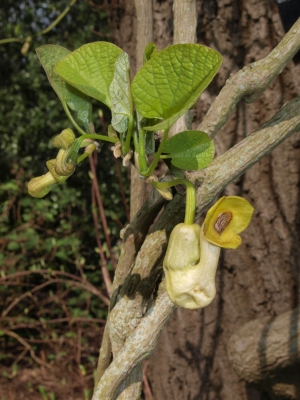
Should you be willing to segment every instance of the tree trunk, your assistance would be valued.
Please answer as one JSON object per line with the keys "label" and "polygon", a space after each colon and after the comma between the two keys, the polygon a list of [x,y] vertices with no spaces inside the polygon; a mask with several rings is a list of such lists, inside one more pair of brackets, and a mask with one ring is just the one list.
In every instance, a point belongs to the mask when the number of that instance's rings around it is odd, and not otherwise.
{"label": "tree trunk", "polygon": [[[282,143],[273,153],[266,157],[227,187],[224,195],[239,195],[249,200],[255,207],[254,219],[243,236],[243,244],[237,251],[223,250],[217,277],[217,296],[213,303],[205,309],[194,311],[177,309],[161,336],[155,352],[149,360],[147,372],[153,394],[154,400],[199,400],[203,399],[238,400],[275,399],[274,395],[265,393],[239,378],[229,361],[227,353],[228,340],[241,326],[254,319],[277,316],[299,305],[299,213],[300,135],[294,134],[291,138]],[[249,64],[266,56],[275,46],[284,34],[275,0],[198,0],[198,42],[217,49],[223,56],[223,63],[219,73],[208,89],[204,91],[197,104],[194,126],[198,126],[213,100],[230,74]],[[286,102],[297,94],[296,83],[299,79],[297,68],[291,63],[257,100],[251,104],[240,102],[233,112],[230,120],[215,139],[217,154],[221,154],[240,141],[272,116]],[[120,0],[116,24],[114,37],[118,39],[116,43],[131,55],[133,60],[135,24],[133,0]],[[168,0],[156,0],[154,4],[154,40],[160,49],[172,43],[172,2]]]}
{"label": "tree trunk", "polygon": [[287,397],[293,399],[298,399],[300,391],[299,366],[300,357],[300,307],[291,310],[275,317],[266,317],[253,320],[247,323],[235,333],[231,337],[228,342],[228,355],[230,362],[239,376],[247,381],[252,383],[261,388],[271,391],[280,396]]}

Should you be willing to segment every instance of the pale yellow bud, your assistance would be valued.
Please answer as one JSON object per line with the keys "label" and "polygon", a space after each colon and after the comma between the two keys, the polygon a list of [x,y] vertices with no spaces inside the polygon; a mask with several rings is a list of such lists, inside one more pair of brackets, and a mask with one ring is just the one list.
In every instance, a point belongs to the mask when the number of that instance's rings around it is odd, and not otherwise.
{"label": "pale yellow bud", "polygon": [[123,163],[122,161],[123,166],[127,167],[129,165],[130,161],[131,158],[133,153],[132,150],[128,150],[130,151],[127,153],[123,159]]}
{"label": "pale yellow bud", "polygon": [[70,148],[75,140],[75,135],[72,129],[68,128],[66,129],[64,129],[59,135],[55,136],[52,143],[54,147],[66,150]]}
{"label": "pale yellow bud", "polygon": [[51,191],[58,183],[50,172],[45,173],[47,174],[37,177],[36,177],[30,180],[28,184],[28,193],[32,196],[36,198],[41,198],[43,197]]}
{"label": "pale yellow bud", "polygon": [[121,144],[122,143],[118,142],[113,146],[112,145],[111,149],[113,152],[114,157],[117,158],[121,157],[122,152],[121,149]]}

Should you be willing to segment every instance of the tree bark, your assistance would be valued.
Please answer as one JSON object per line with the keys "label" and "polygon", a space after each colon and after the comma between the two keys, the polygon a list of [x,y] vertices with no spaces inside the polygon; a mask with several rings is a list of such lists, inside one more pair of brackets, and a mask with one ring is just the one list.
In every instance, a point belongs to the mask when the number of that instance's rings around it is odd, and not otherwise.
{"label": "tree bark", "polygon": [[[253,387],[240,378],[232,368],[227,355],[228,338],[240,327],[252,319],[278,315],[297,306],[299,297],[299,249],[297,245],[299,234],[299,135],[295,134],[226,188],[223,195],[241,195],[253,204],[256,211],[250,227],[243,235],[243,245],[236,251],[225,250],[222,255],[217,278],[218,284],[217,297],[211,305],[200,311],[177,310],[162,334],[156,350],[148,363],[148,372],[154,400],[192,399],[196,400],[209,399],[236,400],[272,399],[272,395],[266,393],[271,387]],[[273,49],[284,34],[275,2],[219,0],[215,1],[198,1],[198,42],[219,50],[225,59],[217,77],[202,95],[197,105],[197,116],[194,126],[198,126],[215,97],[231,74],[246,65],[263,58]],[[233,112],[229,121],[215,138],[216,154],[220,155],[247,136],[269,118],[286,102],[298,93],[295,83],[299,79],[292,62],[262,95],[252,104],[239,103]]]}
{"label": "tree bark", "polygon": [[[299,301],[299,252],[298,239],[300,231],[299,220],[299,182],[300,160],[299,156],[300,140],[299,134],[295,134],[274,151],[229,185],[223,194],[243,196],[253,204],[256,211],[251,225],[243,235],[243,245],[235,252],[228,250],[223,252],[217,277],[217,296],[213,303],[203,310],[193,311],[178,309],[163,332],[148,366],[148,372],[154,400],[188,399],[259,400],[274,399],[273,395],[265,393],[273,388],[253,388],[238,376],[230,364],[227,353],[228,340],[237,329],[253,319],[276,316],[296,307]],[[244,66],[263,58],[275,47],[284,33],[275,1],[241,0],[198,0],[198,42],[219,50],[225,59],[218,75],[201,97],[196,106],[196,117],[194,123],[195,129],[207,113],[209,107],[231,74]],[[230,119],[215,139],[217,155],[221,155],[234,145],[240,142],[269,119],[288,101],[300,93],[294,83],[300,80],[292,61],[281,75],[273,81],[268,89],[252,104],[239,103],[233,112]],[[154,1],[154,40],[161,49],[172,43],[172,2],[168,0]],[[132,44],[124,41],[133,37],[134,19],[129,24],[127,19],[127,27],[129,31],[120,35],[117,44],[126,51],[132,50]],[[128,0],[124,5],[123,19],[126,19],[126,10],[132,10],[133,0]]]}
{"label": "tree bark", "polygon": [[300,396],[300,381],[299,376],[300,354],[300,308],[298,307],[291,311],[288,311],[276,317],[266,317],[254,320],[247,323],[230,337],[228,344],[228,357],[236,373],[243,379],[250,383],[256,384],[257,387],[264,389],[273,391],[276,395],[298,400]]}

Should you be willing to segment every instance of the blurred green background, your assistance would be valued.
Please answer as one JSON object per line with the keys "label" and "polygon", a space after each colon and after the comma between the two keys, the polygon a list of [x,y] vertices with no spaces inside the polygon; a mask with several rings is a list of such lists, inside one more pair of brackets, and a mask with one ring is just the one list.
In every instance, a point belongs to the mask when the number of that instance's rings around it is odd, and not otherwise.
{"label": "blurred green background", "polygon": [[[97,176],[108,228],[104,233],[97,205],[91,194],[92,183],[89,160],[83,161],[65,184],[58,187],[43,199],[34,199],[27,194],[27,183],[31,178],[46,173],[46,161],[56,156],[57,150],[52,147],[51,140],[64,129],[71,126],[55,93],[52,89],[33,49],[46,44],[56,44],[74,50],[82,44],[99,40],[110,40],[106,8],[91,2],[78,0],[66,15],[50,33],[33,38],[27,55],[20,54],[23,44],[19,42],[0,44],[0,144],[1,148],[0,167],[0,306],[1,310],[0,329],[0,400],[11,390],[19,399],[38,398],[89,398],[98,351],[107,311],[105,300],[108,296],[102,276],[100,259],[96,236],[101,240],[105,261],[112,277],[113,270],[107,237],[109,237],[114,255],[118,256],[120,242],[119,231],[127,222],[125,198],[128,194],[127,171],[113,160],[110,144],[104,144],[97,152]],[[23,39],[36,34],[51,24],[70,2],[64,1],[19,1],[7,0],[0,5],[0,39],[15,38]],[[99,118],[99,103],[94,103],[94,119],[97,133],[103,133],[110,120],[110,113],[102,106],[103,118]],[[65,397],[62,387],[67,387],[71,397]],[[29,375],[23,382],[24,370]]]}

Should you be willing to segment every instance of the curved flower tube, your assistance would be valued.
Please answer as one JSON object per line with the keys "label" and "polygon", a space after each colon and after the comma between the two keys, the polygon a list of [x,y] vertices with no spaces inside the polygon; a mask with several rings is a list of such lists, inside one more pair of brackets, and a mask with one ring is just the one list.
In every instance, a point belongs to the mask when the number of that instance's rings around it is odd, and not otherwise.
{"label": "curved flower tube", "polygon": [[230,248],[237,248],[241,243],[241,239],[238,233],[242,232],[249,225],[254,209],[246,200],[236,196],[230,196],[228,197],[223,197],[209,210],[201,228],[196,224],[178,224],[172,231],[163,265],[166,279],[166,288],[171,301],[180,307],[193,309],[202,308],[210,304],[214,298],[216,293],[215,280],[216,272],[220,254],[221,247]]}
{"label": "curved flower tube", "polygon": [[[216,273],[220,252],[220,247],[214,245],[207,241],[204,235],[203,230],[199,225],[186,225],[185,229],[191,227],[199,227],[197,239],[189,235],[190,240],[186,240],[180,248],[174,249],[179,238],[177,235],[178,225],[174,228],[176,237],[171,243],[172,236],[170,240],[166,257],[164,261],[164,267],[167,291],[171,301],[180,307],[192,309],[202,308],[210,304],[216,295],[215,280]],[[194,263],[195,259],[199,262]],[[184,251],[183,255],[180,250]]]}
{"label": "curved flower tube", "polygon": [[28,193],[32,196],[38,198],[42,198],[47,194],[56,186],[60,183],[64,182],[69,176],[59,176],[55,171],[55,159],[52,160],[48,160],[46,164],[49,171],[45,174],[41,176],[31,179],[28,185]]}
{"label": "curved flower tube", "polygon": [[62,176],[66,176],[68,177],[73,174],[75,170],[77,161],[77,156],[78,156],[76,152],[72,152],[72,149],[64,150],[65,149],[60,149],[57,155],[55,165],[55,171],[58,175]]}

